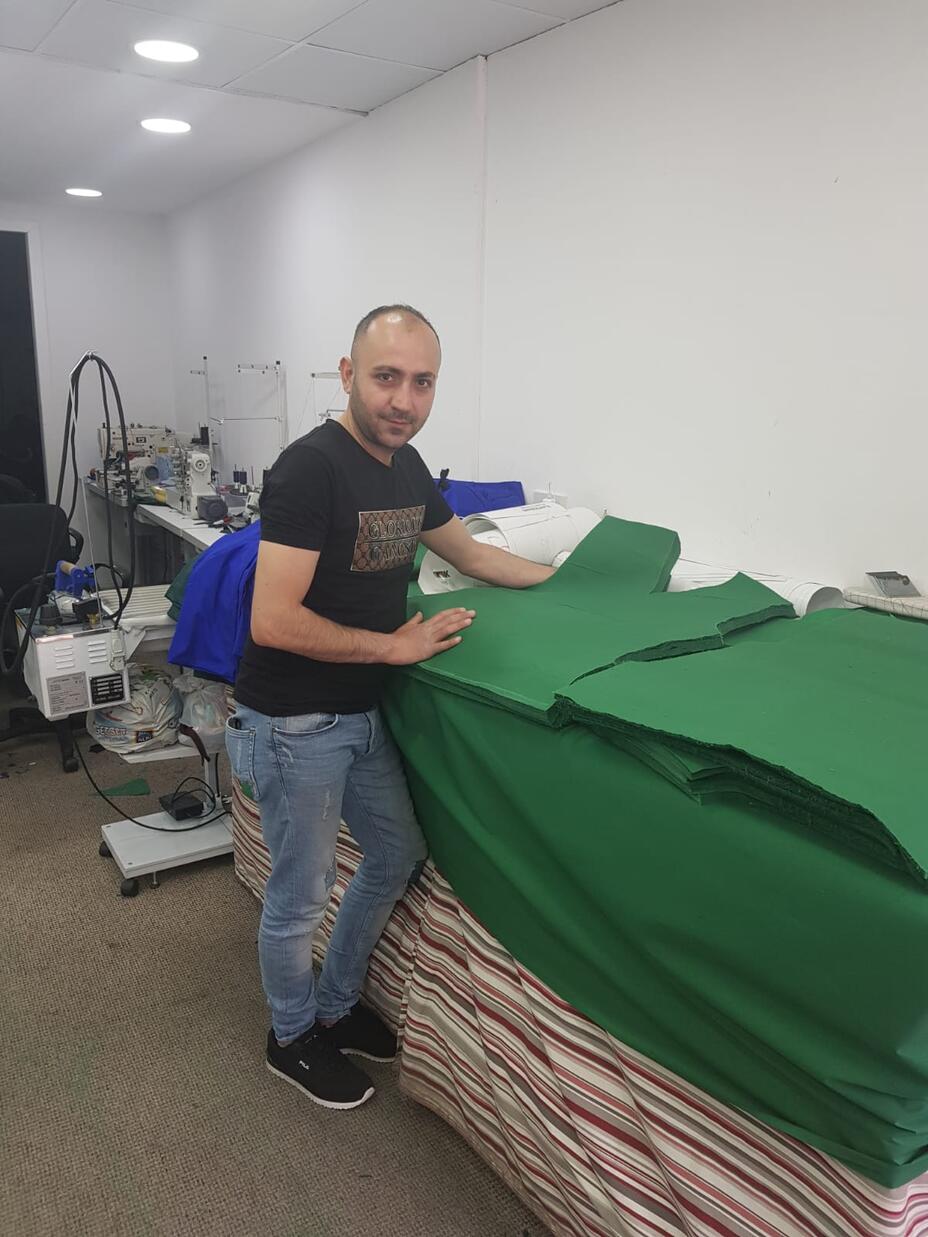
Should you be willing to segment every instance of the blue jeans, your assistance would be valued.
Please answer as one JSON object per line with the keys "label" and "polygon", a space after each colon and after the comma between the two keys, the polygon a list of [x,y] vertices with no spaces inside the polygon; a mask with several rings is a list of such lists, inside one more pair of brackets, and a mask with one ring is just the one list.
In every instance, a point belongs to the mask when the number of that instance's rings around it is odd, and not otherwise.
{"label": "blue jeans", "polygon": [[[233,773],[260,809],[263,834],[273,865],[266,887],[258,941],[262,982],[271,1011],[273,1031],[279,1040],[291,1040],[308,1030],[316,1020],[338,1020],[356,1003],[370,955],[398,898],[418,873],[428,849],[416,819],[398,752],[377,709],[357,714],[313,714],[275,718],[238,704],[226,727],[227,748]],[[311,941],[322,919],[334,881],[336,840],[342,816],[364,856],[342,899],[318,984],[314,983]]]}

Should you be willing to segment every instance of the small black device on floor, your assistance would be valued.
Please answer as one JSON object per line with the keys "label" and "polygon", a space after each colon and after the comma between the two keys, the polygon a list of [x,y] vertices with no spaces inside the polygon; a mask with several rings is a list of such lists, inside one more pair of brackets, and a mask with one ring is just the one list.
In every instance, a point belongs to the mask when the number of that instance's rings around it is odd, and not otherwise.
{"label": "small black device on floor", "polygon": [[163,809],[175,819],[180,821],[200,816],[203,812],[206,805],[203,800],[191,793],[169,793],[158,796]]}

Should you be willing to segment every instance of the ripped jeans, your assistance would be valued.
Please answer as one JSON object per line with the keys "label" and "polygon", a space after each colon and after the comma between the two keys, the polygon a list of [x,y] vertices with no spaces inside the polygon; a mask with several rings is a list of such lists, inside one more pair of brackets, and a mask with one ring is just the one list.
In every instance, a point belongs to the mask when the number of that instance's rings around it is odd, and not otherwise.
{"label": "ripped jeans", "polygon": [[[263,834],[273,865],[266,887],[258,940],[261,974],[276,1038],[289,1041],[309,1029],[316,1019],[337,1020],[356,1004],[370,955],[398,898],[418,873],[428,849],[416,819],[398,752],[377,709],[357,714],[314,714],[274,718],[238,704],[226,727],[226,742],[233,773],[260,809]],[[313,983],[312,940],[323,916],[335,876],[336,838],[342,816],[364,856],[342,900],[318,983]]]}

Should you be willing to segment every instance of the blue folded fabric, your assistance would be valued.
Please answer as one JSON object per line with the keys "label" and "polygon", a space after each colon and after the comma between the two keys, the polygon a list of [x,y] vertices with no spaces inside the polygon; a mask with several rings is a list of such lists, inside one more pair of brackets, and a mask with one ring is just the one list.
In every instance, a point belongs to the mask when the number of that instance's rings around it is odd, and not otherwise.
{"label": "blue folded fabric", "polygon": [[471,514],[519,506],[525,503],[524,491],[521,481],[485,482],[452,480],[447,477],[447,470],[443,470],[436,482],[440,492],[455,514],[462,518]]}
{"label": "blue folded fabric", "polygon": [[254,521],[250,526],[221,538],[197,557],[190,572],[168,658],[170,662],[229,683],[234,682],[249,628],[254,578],[260,535],[260,521]]}

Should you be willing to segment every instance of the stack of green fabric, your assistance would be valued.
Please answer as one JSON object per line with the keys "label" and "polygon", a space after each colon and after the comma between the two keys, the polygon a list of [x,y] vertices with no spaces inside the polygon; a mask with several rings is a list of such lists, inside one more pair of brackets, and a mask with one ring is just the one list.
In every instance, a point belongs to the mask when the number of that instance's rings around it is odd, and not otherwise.
{"label": "stack of green fabric", "polygon": [[582,678],[627,659],[650,660],[722,647],[726,633],[776,617],[794,614],[791,606],[764,586],[740,574],[719,587],[670,594],[663,592],[680,549],[677,535],[668,530],[607,517],[591,532],[550,580],[529,590],[471,588],[450,594],[415,597],[412,605],[427,617],[452,605],[475,609],[476,618],[459,646],[408,671],[434,687],[554,724],[560,724],[556,694]]}
{"label": "stack of green fabric", "polygon": [[819,612],[797,622],[772,622],[729,639],[724,654],[640,665],[628,664],[582,680],[561,693],[561,714],[610,738],[697,799],[735,794],[759,802],[923,881],[928,879],[928,834],[924,821],[924,797],[912,791],[921,784],[928,706],[928,625],[861,610]]}

